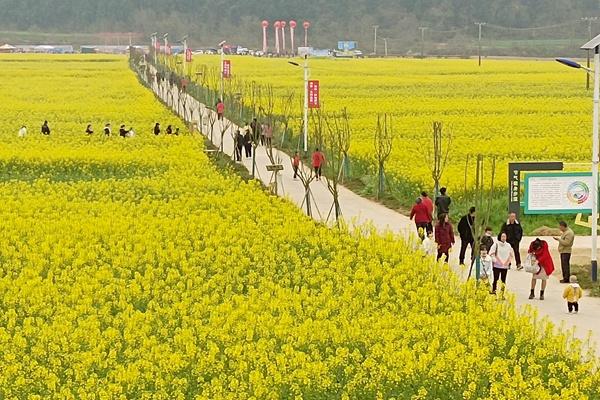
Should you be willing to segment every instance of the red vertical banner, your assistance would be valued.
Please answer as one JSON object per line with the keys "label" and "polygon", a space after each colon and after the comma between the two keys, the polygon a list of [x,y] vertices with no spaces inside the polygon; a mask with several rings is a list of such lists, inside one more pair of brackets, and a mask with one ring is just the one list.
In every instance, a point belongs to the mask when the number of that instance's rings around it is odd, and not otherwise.
{"label": "red vertical banner", "polygon": [[231,61],[229,60],[223,60],[223,78],[230,78],[231,76]]}
{"label": "red vertical banner", "polygon": [[154,39],[155,49],[158,53],[160,51],[161,47],[160,41],[156,38]]}
{"label": "red vertical banner", "polygon": [[171,55],[172,53],[171,45],[169,43],[166,47],[165,51],[167,55]]}
{"label": "red vertical banner", "polygon": [[318,80],[308,80],[308,107],[312,109],[316,109],[320,108],[320,86]]}
{"label": "red vertical banner", "polygon": [[192,62],[192,56],[193,58],[192,50],[188,48],[186,51],[185,58],[188,63]]}

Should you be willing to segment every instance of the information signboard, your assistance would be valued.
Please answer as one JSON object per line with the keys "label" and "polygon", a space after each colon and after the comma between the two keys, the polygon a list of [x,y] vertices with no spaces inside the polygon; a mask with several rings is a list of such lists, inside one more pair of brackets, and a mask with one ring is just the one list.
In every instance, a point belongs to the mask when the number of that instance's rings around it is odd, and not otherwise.
{"label": "information signboard", "polygon": [[312,109],[316,109],[320,108],[320,88],[318,80],[308,80],[308,106]]}
{"label": "information signboard", "polygon": [[591,172],[575,172],[571,173],[531,173],[525,174],[525,214],[568,214],[591,213],[592,207],[591,190],[593,183]]}

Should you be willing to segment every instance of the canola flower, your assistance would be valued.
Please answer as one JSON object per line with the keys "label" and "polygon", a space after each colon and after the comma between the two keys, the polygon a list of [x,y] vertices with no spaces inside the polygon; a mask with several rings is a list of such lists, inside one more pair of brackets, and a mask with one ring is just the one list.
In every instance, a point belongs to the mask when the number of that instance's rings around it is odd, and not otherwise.
{"label": "canola flower", "polygon": [[[474,60],[393,59],[310,59],[311,78],[320,80],[321,100],[325,110],[335,112],[346,108],[351,119],[353,133],[350,154],[352,158],[375,169],[373,137],[378,113],[387,113],[393,116],[397,139],[386,171],[400,180],[427,188],[432,186],[431,174],[426,162],[426,149],[430,147],[432,122],[441,121],[452,133],[452,148],[442,184],[451,187],[455,194],[463,190],[466,158],[481,155],[498,157],[497,185],[506,187],[507,162],[512,161],[542,160],[589,163],[591,120],[591,93],[585,89],[585,77],[577,71],[563,67],[552,60],[487,60],[480,68]],[[231,56],[233,74],[246,81],[272,85],[277,95],[295,92],[294,107],[296,122],[293,127],[299,133],[303,80],[302,71],[289,65],[286,59],[278,59]],[[203,55],[195,57],[196,66],[218,66],[220,57]],[[281,101],[275,101],[276,110],[281,108]]]}
{"label": "canola flower", "polygon": [[[55,104],[61,93],[46,95],[53,100],[29,103],[30,114],[38,116],[52,108],[61,132],[45,138],[33,133],[22,140],[12,131],[13,119],[3,115],[0,124],[0,232],[0,398],[17,399],[598,399],[600,379],[597,361],[569,332],[556,332],[545,322],[532,322],[537,315],[518,315],[512,303],[498,303],[472,283],[462,284],[449,269],[426,258],[409,243],[391,234],[379,234],[366,228],[361,231],[332,230],[310,220],[289,202],[267,195],[255,182],[246,183],[230,172],[215,170],[197,137],[155,137],[145,131],[133,139],[85,137],[70,118],[106,120],[118,114],[140,126],[150,126],[158,118],[173,118],[135,80],[124,59],[111,57],[84,62],[85,57],[2,57],[0,63],[13,62],[15,70],[27,70],[29,76],[81,99],[90,89],[97,94],[80,112],[70,98]],[[44,99],[37,86],[29,86],[16,96]],[[0,72],[1,81],[16,85],[3,67]],[[105,111],[102,105],[110,103],[115,107]],[[2,86],[0,97],[10,98]]]}

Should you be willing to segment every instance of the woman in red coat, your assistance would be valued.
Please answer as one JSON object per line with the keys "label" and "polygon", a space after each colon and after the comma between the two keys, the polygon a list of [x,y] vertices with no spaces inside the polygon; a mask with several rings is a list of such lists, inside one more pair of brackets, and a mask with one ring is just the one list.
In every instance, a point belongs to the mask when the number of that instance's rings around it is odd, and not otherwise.
{"label": "woman in red coat", "polygon": [[449,256],[449,251],[452,247],[455,242],[455,238],[452,226],[450,222],[447,214],[441,213],[438,218],[438,222],[435,228],[435,240],[438,246],[438,253],[437,258],[438,260],[445,256],[445,261],[448,262]]}
{"label": "woman in red coat", "polygon": [[[422,241],[428,233],[428,225],[431,220],[431,214],[427,206],[419,196],[416,201],[411,210],[410,217],[412,220],[414,217],[414,221],[420,236]],[[419,231],[422,230],[422,235]]]}
{"label": "woman in red coat", "polygon": [[528,253],[534,256],[539,266],[538,273],[533,274],[531,282],[531,290],[529,299],[535,299],[535,289],[537,280],[542,280],[540,295],[540,300],[544,300],[544,292],[546,288],[548,279],[554,271],[554,265],[553,260],[549,251],[549,247],[547,242],[538,238],[530,244]]}

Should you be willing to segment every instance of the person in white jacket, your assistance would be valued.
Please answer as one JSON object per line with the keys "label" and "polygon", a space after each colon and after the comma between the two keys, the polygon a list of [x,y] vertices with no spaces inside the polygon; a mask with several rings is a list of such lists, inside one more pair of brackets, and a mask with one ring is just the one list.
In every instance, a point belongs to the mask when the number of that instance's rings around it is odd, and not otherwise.
{"label": "person in white jacket", "polygon": [[429,231],[427,234],[427,237],[423,240],[422,245],[422,249],[427,256],[437,256],[437,245],[434,238],[433,232]]}
{"label": "person in white jacket", "polygon": [[[480,255],[479,259],[480,265],[480,278],[484,283],[488,284],[490,288],[490,292],[494,289],[492,288],[493,278],[493,259],[488,253],[486,245],[480,245]],[[472,267],[473,272],[476,268],[477,259],[474,259]]]}
{"label": "person in white jacket", "polygon": [[27,129],[25,125],[24,125],[19,129],[18,133],[18,137],[25,137],[27,134]]}

